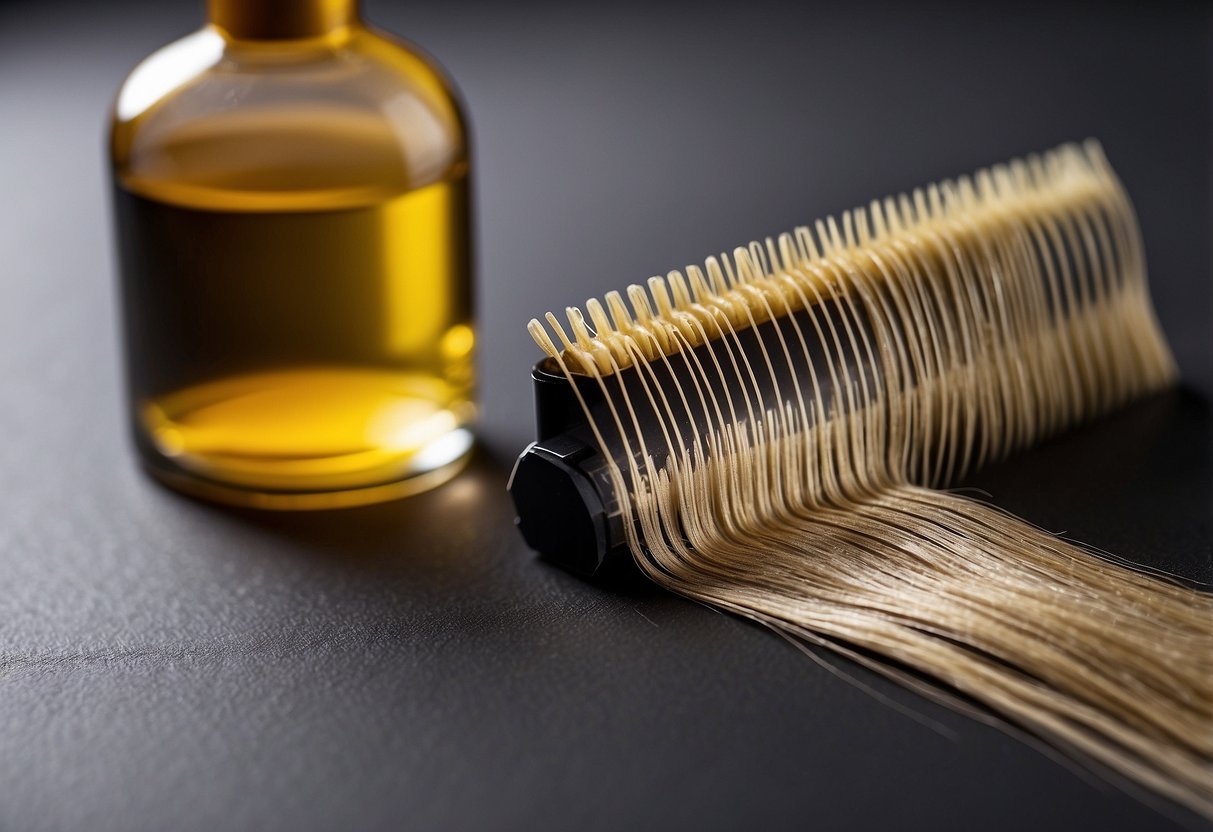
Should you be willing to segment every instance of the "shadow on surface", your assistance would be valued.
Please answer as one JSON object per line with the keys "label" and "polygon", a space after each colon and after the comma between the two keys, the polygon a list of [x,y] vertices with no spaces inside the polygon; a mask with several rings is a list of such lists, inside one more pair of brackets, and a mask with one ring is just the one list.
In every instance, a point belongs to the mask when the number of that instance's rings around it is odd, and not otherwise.
{"label": "shadow on surface", "polygon": [[291,542],[308,552],[355,566],[382,565],[406,559],[412,565],[439,570],[450,563],[450,550],[458,546],[472,554],[504,535],[513,534],[512,513],[505,487],[509,469],[494,452],[478,443],[466,469],[447,483],[423,493],[378,504],[329,510],[278,511],[231,507],[182,498],[214,515],[217,521],[234,522]]}

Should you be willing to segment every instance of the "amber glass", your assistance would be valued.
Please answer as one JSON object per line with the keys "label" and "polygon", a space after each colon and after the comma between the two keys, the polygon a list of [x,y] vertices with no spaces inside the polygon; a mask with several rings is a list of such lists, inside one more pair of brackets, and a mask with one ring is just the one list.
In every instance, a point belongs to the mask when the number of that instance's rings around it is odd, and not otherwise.
{"label": "amber glass", "polygon": [[474,331],[470,306],[469,166],[464,121],[449,84],[428,59],[360,23],[354,0],[211,0],[209,25],[153,54],[129,75],[115,101],[111,138],[115,210],[131,422],[139,455],[155,476],[185,491],[237,504],[287,508],[331,507],[388,499],[435,485],[457,472],[471,448]]}

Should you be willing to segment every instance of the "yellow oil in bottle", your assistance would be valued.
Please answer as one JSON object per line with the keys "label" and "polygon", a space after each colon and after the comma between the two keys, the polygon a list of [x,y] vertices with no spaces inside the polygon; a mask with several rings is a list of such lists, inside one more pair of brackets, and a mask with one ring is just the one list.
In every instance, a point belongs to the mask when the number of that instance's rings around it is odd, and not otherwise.
{"label": "yellow oil in bottle", "polygon": [[[149,125],[130,143],[139,163],[116,170],[114,192],[131,414],[137,446],[149,470],[180,489],[230,502],[267,507],[329,507],[375,501],[430,487],[456,473],[471,448],[474,336],[471,314],[468,176],[465,151],[449,142],[402,142],[400,119],[385,118],[380,109],[325,100],[296,104],[281,94],[272,106],[218,109],[201,118],[171,121],[167,130]],[[320,73],[349,72],[365,87],[366,77],[348,51]],[[315,58],[303,63],[315,73]]]}

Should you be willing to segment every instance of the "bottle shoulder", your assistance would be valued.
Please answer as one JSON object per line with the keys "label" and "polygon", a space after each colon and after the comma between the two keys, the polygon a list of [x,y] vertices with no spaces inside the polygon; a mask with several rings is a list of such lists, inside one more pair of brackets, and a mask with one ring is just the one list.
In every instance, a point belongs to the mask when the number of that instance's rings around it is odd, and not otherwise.
{"label": "bottle shoulder", "polygon": [[461,174],[468,164],[465,120],[452,85],[432,61],[401,43],[359,26],[338,40],[280,43],[231,42],[209,26],[155,52],[130,73],[115,99],[111,124],[111,153],[116,179],[121,186],[154,198],[202,206],[244,201],[247,207],[371,202]]}

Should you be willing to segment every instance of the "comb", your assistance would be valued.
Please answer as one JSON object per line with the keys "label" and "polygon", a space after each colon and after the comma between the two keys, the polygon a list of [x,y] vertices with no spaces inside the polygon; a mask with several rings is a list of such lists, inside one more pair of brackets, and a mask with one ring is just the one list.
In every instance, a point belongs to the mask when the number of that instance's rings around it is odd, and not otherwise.
{"label": "comb", "polygon": [[509,481],[519,528],[530,546],[564,567],[592,577],[635,568],[666,588],[764,623],[803,644],[827,647],[959,708],[956,691],[985,705],[1008,725],[1045,739],[1104,774],[1146,787],[1201,812],[1213,814],[1213,603],[1207,595],[1114,563],[982,503],[939,490],[979,466],[1175,383],[1176,366],[1152,310],[1138,225],[1130,202],[1097,143],[1090,140],[890,198],[667,274],[566,311],[567,326],[551,313],[527,328],[546,356],[532,369],[539,437],[521,453]]}

